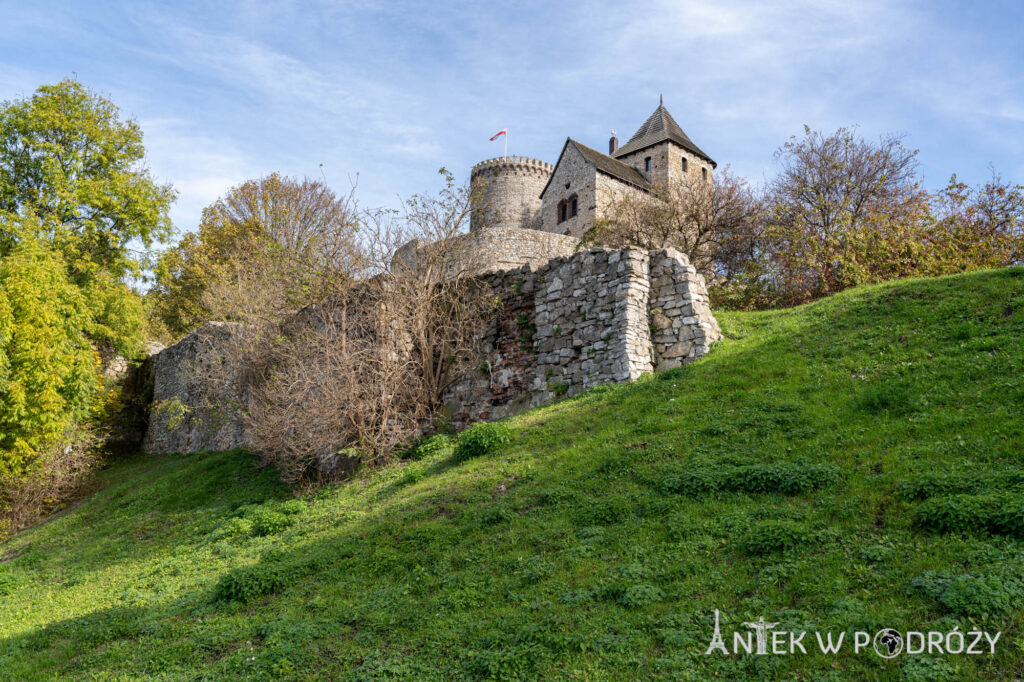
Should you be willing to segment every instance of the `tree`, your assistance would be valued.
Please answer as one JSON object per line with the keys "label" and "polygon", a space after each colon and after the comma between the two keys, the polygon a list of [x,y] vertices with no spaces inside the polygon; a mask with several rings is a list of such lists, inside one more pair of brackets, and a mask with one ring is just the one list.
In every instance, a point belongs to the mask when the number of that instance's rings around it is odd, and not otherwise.
{"label": "tree", "polygon": [[338,281],[352,278],[363,268],[363,254],[359,242],[360,214],[351,193],[341,198],[322,182],[282,177],[276,173],[235,187],[203,211],[198,233],[186,234],[178,245],[164,253],[158,261],[156,283],[151,293],[155,310],[175,335],[183,335],[211,319],[251,323],[258,319],[279,323],[286,313],[322,299],[337,286]]}
{"label": "tree", "polygon": [[170,235],[173,228],[167,213],[175,195],[170,186],[155,183],[145,166],[141,129],[136,122],[120,120],[118,107],[69,78],[57,84],[41,86],[30,98],[0,104],[0,256],[12,251],[21,233],[11,226],[33,214],[38,220],[39,233],[35,236],[61,253],[73,278],[78,282],[106,271],[117,281],[130,274],[138,274],[144,262],[131,246],[135,239],[146,247]]}
{"label": "tree", "polygon": [[942,240],[936,240],[936,248],[941,254],[935,272],[953,272],[982,267],[999,267],[1024,262],[1024,186],[1006,183],[993,168],[990,180],[980,186],[973,188],[959,181],[954,173],[947,186],[932,198],[938,227],[942,234]]}
{"label": "tree", "polygon": [[141,131],[135,122],[122,120],[115,105],[70,79],[40,88],[30,98],[0,103],[0,525],[29,520],[69,492],[94,460],[89,433],[113,395],[101,389],[101,356],[139,354],[145,321],[140,297],[125,282],[139,274],[148,259],[143,249],[169,235],[172,227],[167,213],[174,194],[170,187],[154,182],[145,167]]}
{"label": "tree", "polygon": [[45,451],[61,438],[64,432],[88,415],[91,400],[99,386],[99,358],[81,331],[91,324],[91,311],[81,290],[68,281],[65,266],[59,254],[34,239],[22,238],[0,260],[0,490],[5,482],[23,476],[31,471]]}
{"label": "tree", "polygon": [[769,184],[764,244],[767,260],[765,287],[781,296],[784,303],[796,303],[836,292],[849,286],[885,278],[881,271],[892,271],[892,255],[913,260],[896,269],[899,273],[914,270],[921,226],[928,220],[927,195],[918,184],[916,151],[905,148],[900,136],[888,135],[873,143],[857,136],[852,128],[841,128],[828,136],[805,127],[804,138],[792,138],[775,153],[781,173]]}
{"label": "tree", "polygon": [[[445,185],[437,196],[417,195],[403,202],[400,211],[351,212],[346,219],[360,224],[366,247],[366,262],[348,277],[334,277],[321,298],[291,315],[278,308],[259,311],[266,297],[248,287],[242,290],[251,307],[232,306],[244,326],[228,345],[218,347],[222,362],[196,362],[185,369],[191,380],[203,386],[210,405],[193,406],[193,414],[237,404],[263,463],[276,466],[289,483],[314,475],[331,462],[336,476],[355,464],[379,464],[390,460],[395,449],[423,431],[440,409],[442,396],[460,369],[469,367],[494,301],[472,278],[475,263],[463,237],[469,220],[470,189],[456,186],[451,174],[442,169]],[[320,281],[321,258],[295,260],[295,282]],[[239,291],[237,281],[223,290]],[[239,273],[238,265],[229,265],[228,272]],[[215,281],[208,290],[221,289]]]}
{"label": "tree", "polygon": [[758,205],[746,181],[733,175],[725,168],[710,181],[695,173],[688,174],[665,185],[651,187],[650,192],[628,191],[611,196],[607,216],[596,223],[588,239],[613,248],[637,247],[647,249],[675,248],[689,257],[691,264],[707,276],[729,277],[750,247],[752,236],[757,227],[756,217]]}

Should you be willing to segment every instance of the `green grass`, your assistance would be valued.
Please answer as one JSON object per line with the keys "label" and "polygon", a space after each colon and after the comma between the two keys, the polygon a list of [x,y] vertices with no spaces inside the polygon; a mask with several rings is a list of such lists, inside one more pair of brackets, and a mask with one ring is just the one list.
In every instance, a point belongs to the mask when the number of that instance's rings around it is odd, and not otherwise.
{"label": "green grass", "polygon": [[[418,458],[296,500],[244,453],[135,458],[104,471],[104,488],[69,511],[0,545],[0,677],[7,679],[453,679],[694,680],[723,679],[863,680],[1009,680],[1024,674],[1024,268],[861,288],[794,310],[718,316],[727,339],[699,363],[628,385],[607,386],[506,421],[513,439],[501,452],[454,463],[449,442],[419,449]],[[727,634],[762,615],[789,630],[1001,630],[996,656],[902,656],[886,662],[872,654],[706,657],[714,609],[720,609]]]}

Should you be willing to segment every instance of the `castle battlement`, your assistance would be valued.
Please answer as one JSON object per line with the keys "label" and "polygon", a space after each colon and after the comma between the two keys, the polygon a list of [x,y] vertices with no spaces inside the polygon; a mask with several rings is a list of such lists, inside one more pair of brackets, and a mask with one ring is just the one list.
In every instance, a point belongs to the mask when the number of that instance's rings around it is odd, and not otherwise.
{"label": "castle battlement", "polygon": [[509,156],[507,157],[497,157],[482,161],[473,166],[471,173],[472,178],[484,173],[507,171],[532,172],[544,174],[546,179],[554,170],[554,165],[541,160],[523,156]]}

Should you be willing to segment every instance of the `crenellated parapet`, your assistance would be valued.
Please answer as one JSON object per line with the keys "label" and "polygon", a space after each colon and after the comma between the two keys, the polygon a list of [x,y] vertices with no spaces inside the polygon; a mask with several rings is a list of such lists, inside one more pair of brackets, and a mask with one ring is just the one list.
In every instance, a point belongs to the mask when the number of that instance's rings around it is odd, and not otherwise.
{"label": "crenellated parapet", "polygon": [[523,156],[510,156],[506,157],[497,157],[479,162],[472,168],[472,177],[491,172],[510,172],[539,173],[544,175],[546,181],[554,169],[553,165],[545,161]]}

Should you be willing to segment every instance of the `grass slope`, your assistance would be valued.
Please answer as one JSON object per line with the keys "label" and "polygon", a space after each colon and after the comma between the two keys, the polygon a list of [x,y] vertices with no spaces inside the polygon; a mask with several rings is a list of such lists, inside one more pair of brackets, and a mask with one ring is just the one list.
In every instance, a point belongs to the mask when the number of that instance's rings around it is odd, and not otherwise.
{"label": "grass slope", "polygon": [[[1020,525],[1024,453],[1024,268],[938,279],[906,281],[851,291],[792,311],[719,315],[727,340],[697,364],[627,385],[608,386],[507,421],[514,439],[504,453],[453,465],[445,449],[297,500],[242,453],[132,459],[105,472],[105,487],[76,508],[0,545],[0,676],[9,679],[67,678],[254,679],[258,678],[680,680],[735,679],[1010,679],[1024,675],[1024,525]],[[720,609],[726,634],[761,615],[789,630],[971,630],[978,626],[1003,632],[995,657],[922,655],[884,661],[872,654],[706,657],[714,609]]]}

